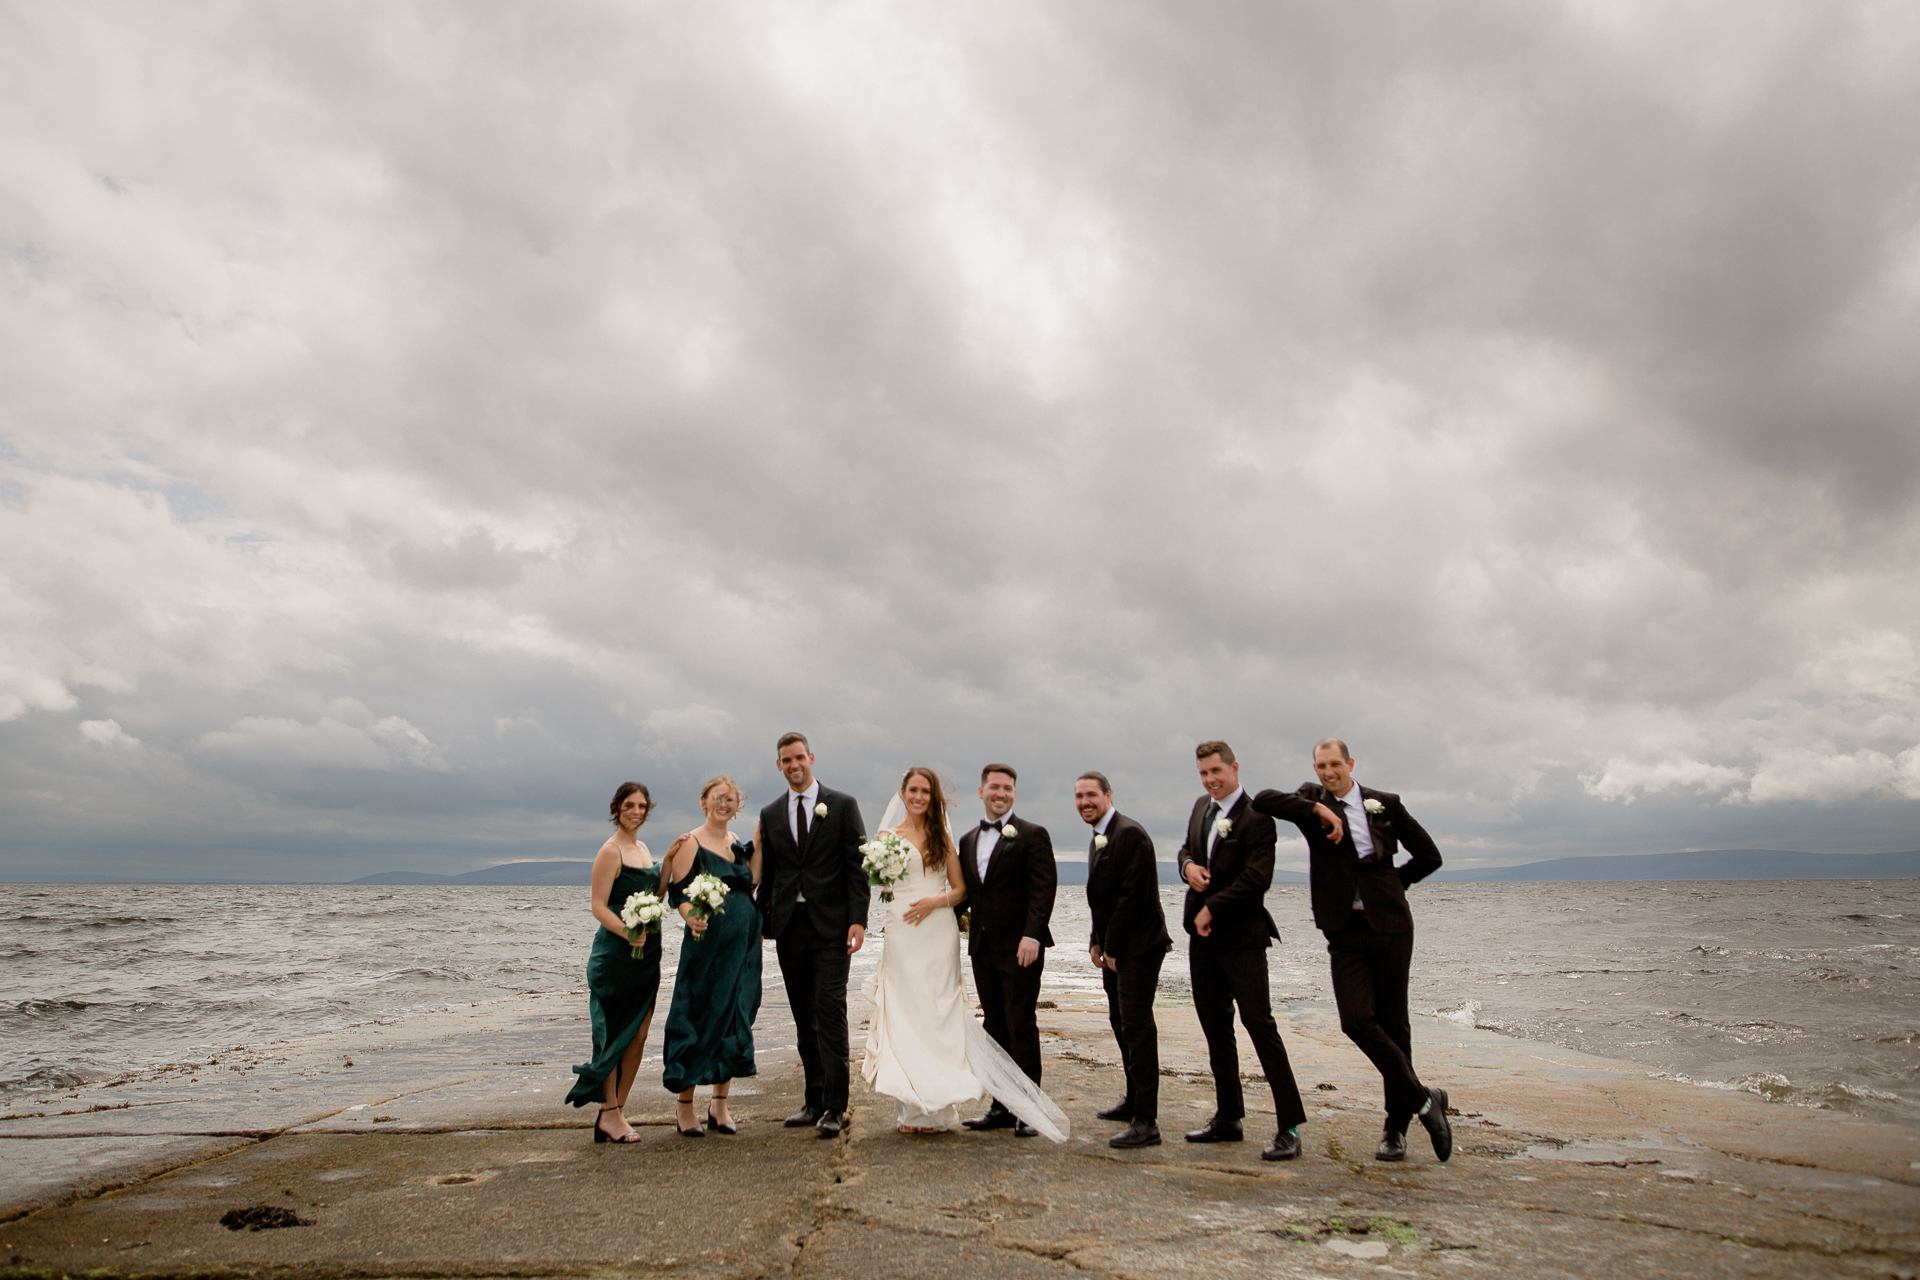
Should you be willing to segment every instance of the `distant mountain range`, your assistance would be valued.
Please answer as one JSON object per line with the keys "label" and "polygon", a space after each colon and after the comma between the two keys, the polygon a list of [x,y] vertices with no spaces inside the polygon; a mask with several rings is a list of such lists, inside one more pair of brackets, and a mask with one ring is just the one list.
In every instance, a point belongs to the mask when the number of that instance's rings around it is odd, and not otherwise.
{"label": "distant mountain range", "polygon": [[[1618,881],[1794,879],[1875,879],[1920,877],[1920,851],[1876,854],[1823,854],[1775,850],[1709,850],[1659,854],[1569,857],[1498,868],[1442,869],[1433,879],[1439,882]],[[584,860],[511,862],[456,875],[413,872],[384,872],[350,882],[363,885],[588,885],[592,862]],[[1086,881],[1086,863],[1062,860],[1058,863],[1060,884],[1083,885]],[[1275,883],[1302,884],[1308,879],[1301,871],[1278,870]],[[1159,863],[1161,884],[1178,883],[1172,863]]]}

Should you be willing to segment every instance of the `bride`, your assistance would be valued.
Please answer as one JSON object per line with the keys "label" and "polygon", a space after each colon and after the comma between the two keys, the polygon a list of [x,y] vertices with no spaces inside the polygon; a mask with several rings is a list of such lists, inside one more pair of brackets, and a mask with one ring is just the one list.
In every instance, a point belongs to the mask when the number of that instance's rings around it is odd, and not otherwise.
{"label": "bride", "polygon": [[971,1015],[961,977],[960,936],[953,908],[967,896],[956,849],[945,815],[946,801],[936,775],[925,767],[909,768],[880,825],[911,844],[921,855],[893,887],[893,901],[885,904],[885,942],[877,972],[865,988],[874,1005],[862,1075],[873,1089],[899,1102],[901,1132],[937,1132],[956,1128],[959,1106],[992,1095],[1022,1120],[1056,1143],[1067,1141],[1069,1120]]}

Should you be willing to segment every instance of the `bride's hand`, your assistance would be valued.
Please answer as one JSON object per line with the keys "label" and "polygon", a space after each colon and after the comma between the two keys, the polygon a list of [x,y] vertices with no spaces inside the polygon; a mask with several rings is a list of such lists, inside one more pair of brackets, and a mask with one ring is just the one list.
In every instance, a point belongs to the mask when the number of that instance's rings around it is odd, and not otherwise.
{"label": "bride's hand", "polygon": [[903,911],[903,918],[907,923],[917,925],[929,916],[941,905],[935,898],[928,897],[916,900]]}

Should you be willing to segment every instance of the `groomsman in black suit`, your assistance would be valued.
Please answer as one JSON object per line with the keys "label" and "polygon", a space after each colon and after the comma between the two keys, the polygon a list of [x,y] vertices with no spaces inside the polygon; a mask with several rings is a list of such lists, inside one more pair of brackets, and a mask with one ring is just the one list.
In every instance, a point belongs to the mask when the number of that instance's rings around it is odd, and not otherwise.
{"label": "groomsman in black suit", "polygon": [[[979,793],[987,816],[957,840],[969,915],[969,951],[986,1032],[1002,1046],[1036,1085],[1041,1081],[1042,1064],[1036,1013],[1046,948],[1054,945],[1049,923],[1056,895],[1057,872],[1049,831],[1013,814],[1018,777],[1012,765],[993,763],[983,768]],[[1017,1137],[1035,1137],[1039,1131],[1021,1122],[995,1100],[984,1115],[962,1122],[974,1131],[1013,1127]]]}
{"label": "groomsman in black suit", "polygon": [[1164,957],[1172,945],[1159,896],[1157,863],[1153,843],[1143,826],[1113,809],[1110,783],[1103,774],[1089,770],[1077,779],[1074,796],[1077,811],[1093,829],[1088,855],[1087,895],[1092,922],[1089,959],[1101,970],[1111,1024],[1121,1053],[1128,1092],[1118,1104],[1097,1113],[1103,1119],[1128,1122],[1128,1128],[1110,1138],[1111,1147],[1127,1149],[1161,1144],[1157,1121],[1159,1070],[1153,1002]]}
{"label": "groomsman in black suit", "polygon": [[[1387,1123],[1375,1157],[1383,1161],[1405,1160],[1405,1135],[1414,1116],[1421,1118],[1440,1162],[1450,1158],[1452,1143],[1446,1090],[1424,1086],[1412,1066],[1408,989],[1414,930],[1405,890],[1443,865],[1434,841],[1406,810],[1398,795],[1354,784],[1353,761],[1345,741],[1328,737],[1315,746],[1314,763],[1319,782],[1303,784],[1296,793],[1262,791],[1253,806],[1275,816],[1294,813],[1302,798],[1334,807],[1345,814],[1345,834],[1301,825],[1310,847],[1310,894],[1314,921],[1328,939],[1334,993],[1343,1030],[1382,1072]],[[1393,855],[1403,844],[1411,859],[1396,869]]]}
{"label": "groomsman in black suit", "polygon": [[[1279,932],[1263,901],[1272,881],[1277,834],[1273,815],[1255,809],[1239,781],[1239,766],[1231,747],[1221,740],[1199,743],[1195,755],[1205,794],[1196,801],[1178,858],[1179,872],[1188,885],[1183,916],[1190,942],[1190,975],[1196,1014],[1206,1038],[1217,1097],[1216,1113],[1205,1126],[1184,1136],[1189,1143],[1241,1142],[1245,1109],[1232,1017],[1236,1003],[1273,1094],[1278,1126],[1276,1137],[1261,1153],[1264,1160],[1291,1160],[1302,1150],[1297,1130],[1305,1115],[1284,1044],[1272,1013],[1266,951]],[[1340,821],[1328,807],[1298,797],[1286,814],[1290,820]]]}
{"label": "groomsman in black suit", "polygon": [[790,790],[761,810],[756,838],[761,874],[755,900],[762,913],[764,937],[773,939],[796,1029],[805,1080],[805,1106],[784,1122],[789,1127],[813,1126],[824,1139],[840,1134],[849,1097],[849,1043],[846,991],[851,955],[863,946],[869,909],[870,886],[862,866],[863,822],[855,798],[822,786],[813,775],[814,756],[804,735],[789,732],[777,740],[777,764]]}

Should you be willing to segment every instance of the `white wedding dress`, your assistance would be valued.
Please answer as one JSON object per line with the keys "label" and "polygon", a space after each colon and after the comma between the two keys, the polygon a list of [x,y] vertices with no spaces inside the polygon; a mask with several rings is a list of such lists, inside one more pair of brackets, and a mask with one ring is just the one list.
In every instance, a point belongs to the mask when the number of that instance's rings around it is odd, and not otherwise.
{"label": "white wedding dress", "polygon": [[893,887],[893,902],[874,904],[884,908],[884,946],[877,972],[864,987],[874,1006],[862,1071],[868,1085],[899,1103],[901,1125],[948,1130],[957,1127],[960,1105],[983,1102],[989,1095],[1053,1142],[1066,1142],[1071,1122],[972,1016],[962,977],[960,938],[954,909],[939,907],[917,925],[904,920],[904,912],[915,900],[948,892],[945,872],[928,872],[916,856],[902,880]]}

